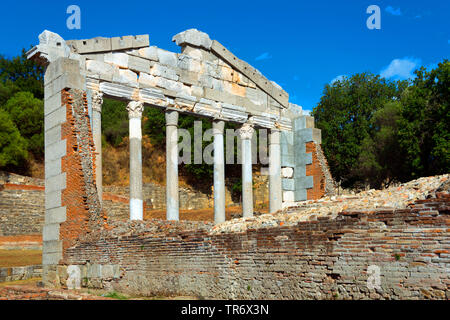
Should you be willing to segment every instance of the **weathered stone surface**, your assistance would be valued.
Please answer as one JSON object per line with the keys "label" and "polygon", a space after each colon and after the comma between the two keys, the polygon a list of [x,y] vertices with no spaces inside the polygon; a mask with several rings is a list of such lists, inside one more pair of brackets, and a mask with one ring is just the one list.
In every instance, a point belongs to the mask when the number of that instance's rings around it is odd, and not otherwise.
{"label": "weathered stone surface", "polygon": [[149,45],[149,36],[147,35],[138,35],[136,36],[127,36],[117,37],[111,38],[111,50],[115,51],[116,50],[120,50],[136,48],[148,47]]}
{"label": "weathered stone surface", "polygon": [[209,34],[207,34],[196,29],[189,29],[178,34],[173,37],[172,41],[176,42],[177,45],[181,46],[190,45],[198,47],[201,47],[208,50],[211,48],[212,42],[208,35]]}
{"label": "weathered stone surface", "polygon": [[158,48],[154,46],[150,46],[152,47],[144,48],[140,49],[137,51],[139,55],[146,59],[154,61],[159,61],[158,54]]}
{"label": "weathered stone surface", "polygon": [[293,168],[289,167],[286,167],[281,169],[281,174],[283,178],[292,178],[293,176]]}
{"label": "weathered stone surface", "polygon": [[124,68],[128,68],[129,55],[125,53],[119,52],[117,53],[109,53],[104,55],[104,62],[116,65],[119,67]]}
{"label": "weathered stone surface", "polygon": [[132,87],[138,87],[137,77],[136,73],[128,69],[119,69],[117,73],[116,71],[113,76],[113,81],[116,82]]}
{"label": "weathered stone surface", "polygon": [[130,55],[128,59],[128,66],[130,70],[137,72],[149,72],[151,67],[154,63],[150,61],[149,60],[134,56]]}
{"label": "weathered stone surface", "polygon": [[92,60],[88,60],[86,63],[86,68],[87,70],[97,74],[104,75],[108,75],[112,77],[114,73],[115,69],[112,65],[105,62],[103,62]]}
{"label": "weathered stone surface", "polygon": [[159,64],[155,64],[150,70],[150,74],[154,76],[161,77],[171,80],[178,81],[179,78],[175,69]]}
{"label": "weathered stone surface", "polygon": [[178,62],[178,58],[176,53],[174,53],[158,48],[157,50],[158,60],[159,58],[159,63],[173,67],[177,67]]}

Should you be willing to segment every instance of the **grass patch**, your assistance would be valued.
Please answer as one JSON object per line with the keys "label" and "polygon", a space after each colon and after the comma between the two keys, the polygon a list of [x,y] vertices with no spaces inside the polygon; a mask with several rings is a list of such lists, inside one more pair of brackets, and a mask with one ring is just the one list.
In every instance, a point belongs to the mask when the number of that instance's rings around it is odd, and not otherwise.
{"label": "grass patch", "polygon": [[121,294],[117,292],[113,291],[102,295],[104,297],[106,297],[114,299],[123,300],[128,300],[129,298],[130,297]]}

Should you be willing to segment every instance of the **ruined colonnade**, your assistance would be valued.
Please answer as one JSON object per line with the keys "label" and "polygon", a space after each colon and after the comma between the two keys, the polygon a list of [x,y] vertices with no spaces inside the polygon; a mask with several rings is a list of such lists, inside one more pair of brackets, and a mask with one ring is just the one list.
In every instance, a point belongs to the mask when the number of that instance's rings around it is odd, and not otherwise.
{"label": "ruined colonnade", "polygon": [[[137,101],[130,101],[127,106],[129,121],[130,161],[130,220],[143,220],[142,161],[142,128],[141,123],[144,106],[143,102]],[[179,220],[178,162],[178,125],[179,111],[168,109],[165,111],[166,127],[166,220]],[[224,144],[224,120],[213,120],[214,154],[214,223],[220,223],[225,221],[225,167]],[[252,154],[251,141],[255,127],[249,123],[244,123],[238,132],[241,143],[242,183],[242,205],[244,217],[253,217]],[[280,136],[279,129],[271,129],[269,143],[269,196],[270,212],[280,211],[282,204]],[[102,166],[101,125],[102,93],[98,91],[92,91],[93,129],[93,138],[97,154],[96,161],[96,181],[99,197],[102,198]]]}

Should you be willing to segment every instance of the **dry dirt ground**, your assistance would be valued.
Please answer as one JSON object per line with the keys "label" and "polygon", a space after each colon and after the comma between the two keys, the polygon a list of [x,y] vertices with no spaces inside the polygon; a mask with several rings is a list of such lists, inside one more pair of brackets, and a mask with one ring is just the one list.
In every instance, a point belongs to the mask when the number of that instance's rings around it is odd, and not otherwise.
{"label": "dry dirt ground", "polygon": [[33,265],[38,265],[42,264],[42,250],[0,250],[0,267],[15,267]]}
{"label": "dry dirt ground", "polygon": [[[214,221],[214,208],[208,208],[207,209],[193,210],[180,210],[180,220],[195,221],[206,221],[210,222]],[[166,219],[166,210],[150,210],[145,212],[144,219]],[[231,207],[226,207],[226,220],[230,220],[233,218],[240,217],[242,214],[242,208],[238,206]],[[259,210],[262,213],[268,213],[268,208],[263,208]]]}
{"label": "dry dirt ground", "polygon": [[173,296],[169,297],[163,296],[141,297],[137,296],[132,296],[117,292],[110,292],[103,290],[93,289],[70,290],[63,288],[54,289],[52,288],[43,288],[40,286],[41,278],[33,278],[31,279],[0,283],[0,300],[198,300],[198,297],[190,296]]}

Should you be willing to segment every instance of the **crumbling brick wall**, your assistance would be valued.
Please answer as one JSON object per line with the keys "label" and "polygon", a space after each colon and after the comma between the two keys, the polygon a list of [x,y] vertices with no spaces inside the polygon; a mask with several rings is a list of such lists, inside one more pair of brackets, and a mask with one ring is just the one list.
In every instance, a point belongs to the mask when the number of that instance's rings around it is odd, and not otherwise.
{"label": "crumbling brick wall", "polygon": [[62,193],[62,205],[66,207],[66,220],[60,224],[60,238],[63,243],[63,251],[70,246],[82,235],[86,233],[102,227],[106,219],[101,209],[95,182],[95,157],[94,148],[87,107],[87,101],[85,93],[82,90],[71,89],[62,91],[62,104],[66,109],[66,122],[62,124],[62,139],[66,139],[67,143],[66,155],[62,159],[62,171],[66,173],[66,187]]}
{"label": "crumbling brick wall", "polygon": [[[434,199],[421,200],[410,208],[399,210],[375,210],[371,212],[341,212],[336,219],[320,218],[315,221],[305,221],[293,226],[282,226],[247,230],[243,233],[214,233],[211,225],[185,225],[181,222],[161,222],[153,221],[118,223],[116,227],[85,238],[65,252],[64,261],[66,265],[78,265],[85,280],[84,285],[107,288],[142,295],[191,295],[209,298],[238,299],[333,299],[337,298],[370,299],[415,299],[419,298],[448,299],[450,283],[448,268],[450,262],[449,227],[450,199],[448,194]],[[380,272],[379,288],[369,286],[369,266],[376,266]]]}
{"label": "crumbling brick wall", "polygon": [[312,154],[312,163],[306,165],[306,176],[313,176],[313,188],[307,189],[307,200],[316,200],[321,198],[326,195],[335,195],[335,188],[334,181],[329,170],[328,164],[326,159],[322,151],[320,144],[311,141],[306,143],[306,152]]}

